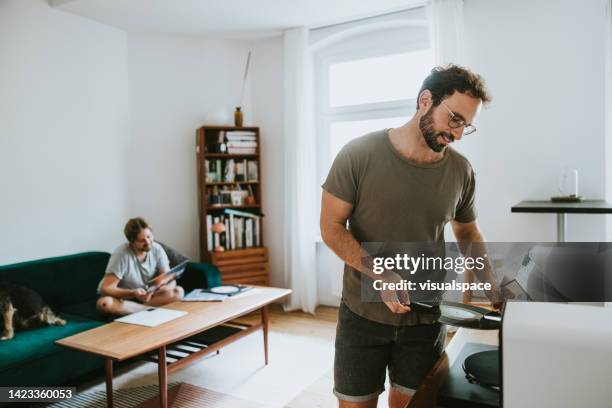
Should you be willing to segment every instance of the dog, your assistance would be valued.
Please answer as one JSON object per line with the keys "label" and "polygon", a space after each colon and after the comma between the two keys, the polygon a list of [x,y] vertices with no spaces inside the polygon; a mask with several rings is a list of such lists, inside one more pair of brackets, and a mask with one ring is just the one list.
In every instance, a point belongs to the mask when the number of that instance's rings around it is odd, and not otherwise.
{"label": "dog", "polygon": [[51,325],[62,326],[66,324],[65,320],[58,317],[44,301],[38,293],[26,287],[10,283],[0,282],[0,315],[2,315],[4,331],[0,340],[9,340],[13,338],[15,329],[26,329],[38,327],[45,325]]}

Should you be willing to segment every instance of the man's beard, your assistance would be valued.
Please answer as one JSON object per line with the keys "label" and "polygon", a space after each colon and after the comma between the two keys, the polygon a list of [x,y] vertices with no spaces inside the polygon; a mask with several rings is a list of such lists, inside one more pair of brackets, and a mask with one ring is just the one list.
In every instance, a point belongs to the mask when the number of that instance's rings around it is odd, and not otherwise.
{"label": "man's beard", "polygon": [[435,131],[433,123],[433,109],[430,109],[419,121],[419,127],[424,139],[426,142],[429,148],[435,152],[442,152],[446,146],[438,142],[437,139],[439,136],[446,137],[452,142],[454,138],[450,133],[442,131]]}

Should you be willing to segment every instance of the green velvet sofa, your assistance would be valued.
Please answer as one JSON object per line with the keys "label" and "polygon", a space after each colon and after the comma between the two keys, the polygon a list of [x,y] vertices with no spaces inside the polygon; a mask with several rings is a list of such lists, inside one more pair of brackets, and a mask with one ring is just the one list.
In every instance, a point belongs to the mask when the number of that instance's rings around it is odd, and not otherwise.
{"label": "green velvet sofa", "polygon": [[[51,386],[66,385],[77,386],[83,378],[103,373],[103,360],[98,357],[59,346],[54,343],[58,339],[105,324],[109,320],[96,310],[97,286],[104,273],[110,254],[103,252],[88,252],[71,255],[31,261],[15,264],[0,266],[0,282],[10,282],[28,287],[39,293],[50,307],[68,322],[65,326],[51,326],[16,332],[14,339],[7,341],[0,341],[0,386]],[[217,268],[212,265],[192,262],[188,264],[187,269],[178,283],[188,292],[194,288],[203,288],[221,285],[220,274]]]}

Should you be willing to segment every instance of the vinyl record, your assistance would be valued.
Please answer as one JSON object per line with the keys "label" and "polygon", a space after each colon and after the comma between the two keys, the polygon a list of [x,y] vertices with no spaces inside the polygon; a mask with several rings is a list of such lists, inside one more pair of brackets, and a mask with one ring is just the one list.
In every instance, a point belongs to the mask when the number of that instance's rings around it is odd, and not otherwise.
{"label": "vinyl record", "polygon": [[240,287],[233,285],[220,285],[222,286],[213,287],[207,290],[209,291],[209,292],[217,294],[223,294],[228,295],[236,293],[240,291]]}
{"label": "vinyl record", "polygon": [[493,388],[499,389],[500,383],[499,360],[499,350],[490,350],[473,354],[466,358],[463,364],[463,368],[467,378],[470,382]]}
{"label": "vinyl record", "polygon": [[478,329],[485,329],[494,330],[501,328],[501,318],[499,313],[491,311],[487,309],[467,304],[455,302],[443,301],[439,305],[441,315],[438,322],[454,326]]}

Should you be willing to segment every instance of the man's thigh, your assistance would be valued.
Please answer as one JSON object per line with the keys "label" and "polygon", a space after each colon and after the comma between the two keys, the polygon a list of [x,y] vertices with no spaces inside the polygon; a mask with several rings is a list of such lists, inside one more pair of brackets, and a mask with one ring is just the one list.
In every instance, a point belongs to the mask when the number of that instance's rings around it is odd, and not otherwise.
{"label": "man's thigh", "polygon": [[395,327],[370,321],[353,313],[345,305],[341,303],[335,343],[334,378],[334,394],[341,400],[351,402],[364,402],[377,398],[379,394],[383,392],[386,374],[386,368],[390,361],[391,355],[391,344]]}
{"label": "man's thigh", "polygon": [[404,326],[399,329],[397,338],[393,344],[391,352],[391,359],[389,367],[389,374],[391,383],[393,387],[404,393],[409,394],[415,391],[439,358],[443,350],[446,331],[444,326],[438,323],[413,326]]}

